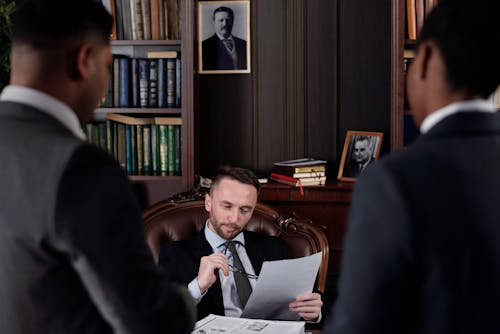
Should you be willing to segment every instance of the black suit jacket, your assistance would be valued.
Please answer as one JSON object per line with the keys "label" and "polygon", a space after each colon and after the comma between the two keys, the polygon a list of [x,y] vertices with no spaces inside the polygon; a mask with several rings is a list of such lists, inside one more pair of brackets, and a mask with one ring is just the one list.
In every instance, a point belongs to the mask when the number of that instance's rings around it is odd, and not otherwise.
{"label": "black suit jacket", "polygon": [[441,121],[406,149],[372,164],[363,174],[355,187],[345,243],[339,286],[339,296],[324,333],[428,333],[500,333],[498,314],[500,307],[500,114],[470,113],[453,114]]}
{"label": "black suit jacket", "polygon": [[[197,276],[199,268],[201,257],[212,254],[212,249],[205,237],[203,230],[190,239],[176,242],[170,244],[166,243],[161,249],[159,261],[160,265],[164,267],[168,273],[171,280],[187,285]],[[263,261],[269,261],[280,260],[286,258],[286,252],[282,241],[278,238],[255,233],[248,231],[244,232],[246,250],[256,274],[259,275]],[[201,319],[210,314],[224,315],[224,308],[220,281],[217,274],[217,281],[211,286],[198,304],[198,319]]]}
{"label": "black suit jacket", "polygon": [[[353,178],[357,178],[362,171],[361,169],[360,171],[359,163],[353,158],[348,161],[348,163],[344,166],[343,175],[341,176]],[[370,160],[365,168],[365,169],[375,160],[372,158],[370,158]]]}
{"label": "black suit jacket", "polygon": [[247,69],[246,44],[245,40],[232,36],[235,43],[235,48],[238,60],[237,63],[237,67],[235,67],[231,56],[224,45],[220,40],[216,34],[202,42],[202,50],[203,70],[243,70]]}

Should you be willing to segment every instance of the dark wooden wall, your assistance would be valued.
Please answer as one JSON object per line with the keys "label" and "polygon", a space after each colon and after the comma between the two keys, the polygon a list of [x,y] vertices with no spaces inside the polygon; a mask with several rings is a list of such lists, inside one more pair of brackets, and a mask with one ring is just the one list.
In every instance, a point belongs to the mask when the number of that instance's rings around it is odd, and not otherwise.
{"label": "dark wooden wall", "polygon": [[268,172],[273,162],[305,156],[311,156],[328,160],[333,169],[337,169],[338,144],[336,107],[336,20],[337,2],[330,0],[252,0],[251,4],[252,16],[251,24],[252,34],[252,74],[204,74],[196,76],[197,114],[197,171],[204,176],[211,176],[220,164],[230,164],[251,168],[260,173]]}

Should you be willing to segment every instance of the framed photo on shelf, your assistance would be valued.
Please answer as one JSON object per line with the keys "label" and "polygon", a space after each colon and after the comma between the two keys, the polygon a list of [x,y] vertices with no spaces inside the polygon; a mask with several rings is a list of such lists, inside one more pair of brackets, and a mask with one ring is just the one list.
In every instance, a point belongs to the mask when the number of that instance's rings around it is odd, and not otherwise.
{"label": "framed photo on shelf", "polygon": [[242,0],[238,1],[198,1],[198,73],[203,74],[250,73],[251,56],[250,33],[250,0]]}
{"label": "framed photo on shelf", "polygon": [[375,132],[355,131],[349,130],[347,133],[344,145],[340,164],[337,179],[341,181],[345,181],[354,182],[362,171],[372,162],[378,159],[381,147],[383,136],[383,132]]}

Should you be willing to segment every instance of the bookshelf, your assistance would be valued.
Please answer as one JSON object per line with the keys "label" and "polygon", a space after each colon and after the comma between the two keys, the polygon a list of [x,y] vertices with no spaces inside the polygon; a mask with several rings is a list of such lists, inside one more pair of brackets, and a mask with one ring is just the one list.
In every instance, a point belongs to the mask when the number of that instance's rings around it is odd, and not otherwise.
{"label": "bookshelf", "polygon": [[144,207],[183,191],[188,190],[194,183],[194,163],[193,126],[194,122],[193,111],[193,38],[194,34],[192,26],[193,7],[190,1],[182,1],[177,1],[179,18],[179,31],[180,39],[143,40],[112,40],[111,44],[113,55],[124,55],[131,59],[147,58],[148,52],[157,51],[176,51],[180,60],[180,103],[174,107],[139,107],[130,105],[129,107],[116,107],[116,103],[111,107],[100,107],[95,110],[93,117],[93,122],[104,122],[108,113],[115,113],[135,117],[170,117],[181,118],[182,123],[181,128],[180,141],[181,167],[179,175],[165,175],[165,173],[139,173],[131,172],[129,176],[139,197],[140,204]]}

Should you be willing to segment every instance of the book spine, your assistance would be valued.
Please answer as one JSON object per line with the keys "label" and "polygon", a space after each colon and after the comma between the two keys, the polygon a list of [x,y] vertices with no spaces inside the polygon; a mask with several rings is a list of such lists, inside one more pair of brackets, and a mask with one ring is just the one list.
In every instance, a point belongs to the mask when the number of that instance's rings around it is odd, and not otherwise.
{"label": "book spine", "polygon": [[138,170],[137,163],[138,165],[137,150],[136,129],[136,125],[130,125],[131,133],[131,169],[133,173],[137,173],[137,168]]}
{"label": "book spine", "polygon": [[165,58],[159,58],[158,61],[158,107],[162,108],[166,108],[167,106],[167,68],[166,63],[167,65],[167,59]]}
{"label": "book spine", "polygon": [[148,124],[143,126],[143,153],[144,151],[143,160],[143,171],[146,173],[150,173],[152,170],[152,162],[151,141],[151,126],[152,125]]}
{"label": "book spine", "polygon": [[113,144],[113,128],[112,121],[108,120],[106,120],[106,133],[107,139],[106,141],[107,145],[107,149],[108,153],[112,156],[114,156],[113,149],[114,145]]}
{"label": "book spine", "polygon": [[159,34],[160,34],[159,38],[160,40],[164,40],[166,39],[165,32],[165,16],[164,1],[162,0],[157,0],[158,4],[158,10],[159,30]]}
{"label": "book spine", "polygon": [[158,59],[152,58],[150,59],[149,60],[149,107],[158,107]]}
{"label": "book spine", "polygon": [[118,162],[122,168],[126,170],[126,142],[125,125],[123,124],[117,123],[117,139],[118,143],[117,148]]}
{"label": "book spine", "polygon": [[133,160],[132,153],[132,149],[131,149],[133,137],[132,138],[131,129],[132,125],[125,124],[125,132],[126,152],[126,169],[127,173],[131,174],[133,170],[132,165],[132,158]]}
{"label": "book spine", "polygon": [[136,125],[136,129],[137,153],[137,169],[138,173],[142,173],[144,169],[144,159],[143,161],[144,153],[143,132],[143,126],[141,125]]}
{"label": "book spine", "polygon": [[167,58],[167,107],[175,107],[176,105],[176,94],[175,90],[176,86],[176,59],[172,58]]}
{"label": "book spine", "polygon": [[132,102],[132,107],[136,108],[140,107],[140,96],[139,75],[139,63],[137,58],[132,58],[131,61],[131,80]]}
{"label": "book spine", "polygon": [[121,57],[119,60],[119,107],[129,107],[129,96],[130,74],[130,65],[129,58],[125,57]]}
{"label": "book spine", "polygon": [[151,23],[150,4],[150,0],[141,0],[142,19],[144,31],[144,39],[147,40],[151,40]]}
{"label": "book spine", "polygon": [[174,128],[174,151],[175,157],[174,174],[176,175],[180,175],[182,174],[181,155],[182,150],[181,147],[182,147],[181,142],[181,125],[175,125]]}
{"label": "book spine", "polygon": [[99,122],[97,125],[98,130],[99,146],[99,147],[105,151],[107,150],[107,144],[106,123],[104,122]]}
{"label": "book spine", "polygon": [[152,171],[155,172],[160,172],[160,162],[159,164],[160,159],[159,155],[160,153],[159,149],[158,130],[158,125],[152,123],[151,128],[151,151],[152,159],[151,157]]}
{"label": "book spine", "polygon": [[174,125],[169,124],[168,127],[168,138],[167,142],[168,148],[168,163],[167,167],[168,175],[173,175],[175,174],[175,170],[174,139]]}
{"label": "book spine", "polygon": [[160,0],[151,0],[150,6],[151,12],[151,36],[153,40],[159,40],[160,38],[160,29],[159,18],[160,14],[159,9],[159,4]]}
{"label": "book spine", "polygon": [[139,65],[139,87],[140,103],[140,107],[148,107],[149,103],[149,64],[148,59],[146,59],[140,58],[142,59],[138,59]]}
{"label": "book spine", "polygon": [[176,58],[176,90],[175,88],[176,93],[176,105],[177,107],[181,107],[181,59]]}
{"label": "book spine", "polygon": [[119,58],[114,56],[113,61],[113,106],[115,107],[119,107],[119,81],[120,83],[119,75],[120,71],[119,66]]}
{"label": "book spine", "polygon": [[106,89],[105,95],[102,101],[101,106],[106,108],[110,108],[113,107],[113,76],[114,78],[113,71],[113,66],[108,69],[108,83]]}
{"label": "book spine", "polygon": [[168,170],[168,130],[167,125],[158,125],[159,143],[159,149],[160,155],[159,153],[160,161],[160,172],[163,174],[167,172]]}
{"label": "book spine", "polygon": [[142,15],[142,9],[141,0],[130,0],[134,3],[135,9],[136,29],[137,39],[140,40],[144,40],[144,25]]}

